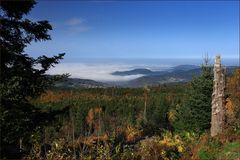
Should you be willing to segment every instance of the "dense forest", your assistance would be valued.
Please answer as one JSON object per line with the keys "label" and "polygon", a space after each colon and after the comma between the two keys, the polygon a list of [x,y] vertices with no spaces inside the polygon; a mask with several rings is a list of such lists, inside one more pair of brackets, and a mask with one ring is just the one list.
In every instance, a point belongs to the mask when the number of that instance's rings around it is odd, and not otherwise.
{"label": "dense forest", "polygon": [[190,83],[172,84],[163,84],[155,86],[146,86],[142,88],[118,88],[114,87],[98,88],[57,88],[54,84],[68,75],[60,75],[50,76],[45,73],[64,57],[64,52],[52,57],[42,56],[34,58],[24,52],[24,48],[33,41],[40,41],[51,40],[48,31],[52,29],[48,21],[42,21],[32,22],[24,17],[35,5],[35,1],[1,1],[1,68],[0,73],[1,81],[0,85],[1,107],[1,159],[41,159],[58,160],[62,159],[101,160],[130,160],[134,159],[151,160],[175,160],[180,159],[185,160],[189,159],[198,160],[235,160],[240,159],[240,68],[236,69],[226,77],[226,84],[224,101],[226,114],[224,132],[214,137],[210,136],[212,95],[213,87],[213,68],[206,58],[203,62],[200,75],[193,77]]}

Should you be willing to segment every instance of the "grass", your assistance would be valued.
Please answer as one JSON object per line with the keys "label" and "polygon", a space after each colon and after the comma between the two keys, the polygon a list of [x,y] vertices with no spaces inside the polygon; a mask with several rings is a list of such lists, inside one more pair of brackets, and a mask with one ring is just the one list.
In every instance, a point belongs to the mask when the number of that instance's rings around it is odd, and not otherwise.
{"label": "grass", "polygon": [[199,150],[197,154],[198,159],[203,160],[240,160],[240,141],[228,142],[221,143],[217,138],[211,138],[209,137],[207,141],[201,145]]}
{"label": "grass", "polygon": [[240,142],[230,142],[232,143],[228,143],[224,144],[224,145],[220,153],[218,154],[217,159],[220,160],[236,160],[240,159]]}

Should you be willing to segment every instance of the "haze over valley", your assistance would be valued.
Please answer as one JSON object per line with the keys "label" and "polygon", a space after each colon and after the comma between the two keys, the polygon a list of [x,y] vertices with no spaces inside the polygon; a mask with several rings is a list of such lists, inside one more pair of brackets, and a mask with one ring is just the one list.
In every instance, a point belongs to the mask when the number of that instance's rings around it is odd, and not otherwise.
{"label": "haze over valley", "polygon": [[[187,82],[191,80],[193,75],[200,75],[200,69],[202,62],[203,64],[203,59],[122,59],[82,59],[76,60],[72,62],[68,61],[57,65],[57,67],[53,68],[49,71],[49,74],[58,74],[69,73],[70,75],[67,81],[68,83],[61,83],[56,86],[69,87],[108,87],[112,86],[125,87],[142,87],[145,85],[154,85],[170,83],[182,83]],[[224,59],[223,64],[228,67],[228,72],[231,73],[233,67],[238,65],[238,59]],[[214,63],[211,59],[209,63]],[[72,78],[75,80],[70,80]]]}

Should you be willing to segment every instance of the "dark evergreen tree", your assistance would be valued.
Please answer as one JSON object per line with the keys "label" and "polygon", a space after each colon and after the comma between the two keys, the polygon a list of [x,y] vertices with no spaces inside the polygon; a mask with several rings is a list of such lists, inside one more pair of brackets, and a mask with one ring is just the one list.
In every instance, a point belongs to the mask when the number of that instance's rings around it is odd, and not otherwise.
{"label": "dark evergreen tree", "polygon": [[205,130],[210,128],[211,114],[211,99],[213,87],[213,76],[212,67],[208,65],[208,60],[207,58],[202,66],[202,71],[200,76],[198,77],[194,77],[190,84],[191,86],[187,93],[186,99],[183,103],[177,110],[176,120],[174,121],[174,125],[175,129],[180,130],[193,131],[197,132],[201,132]]}
{"label": "dark evergreen tree", "polygon": [[1,5],[0,11],[1,15],[0,32],[1,30],[0,39],[1,54],[0,61],[1,68],[0,73],[0,85],[1,107],[1,114],[0,118],[1,128],[1,145],[16,143],[20,137],[26,136],[35,126],[40,119],[34,120],[36,117],[37,111],[29,102],[29,98],[35,97],[42,93],[45,89],[51,85],[57,77],[55,76],[49,76],[45,74],[47,70],[55,64],[59,63],[59,60],[63,58],[64,54],[58,54],[57,56],[49,57],[44,55],[37,58],[34,58],[24,52],[24,48],[33,41],[41,41],[50,40],[50,36],[48,33],[52,28],[48,21],[41,21],[33,22],[25,18],[25,17],[36,4],[33,0],[23,0],[19,1],[1,1],[0,5]]}

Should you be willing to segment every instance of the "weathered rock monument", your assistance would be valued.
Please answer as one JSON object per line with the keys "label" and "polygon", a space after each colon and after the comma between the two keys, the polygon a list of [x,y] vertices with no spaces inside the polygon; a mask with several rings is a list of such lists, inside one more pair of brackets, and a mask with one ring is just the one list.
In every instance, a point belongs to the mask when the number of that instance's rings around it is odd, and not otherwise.
{"label": "weathered rock monument", "polygon": [[211,136],[215,136],[221,133],[222,133],[223,129],[224,129],[225,113],[224,99],[225,81],[225,70],[222,66],[221,63],[221,59],[220,55],[217,55],[216,57],[213,72],[214,70],[214,82],[213,87],[212,102],[212,106],[211,125]]}

